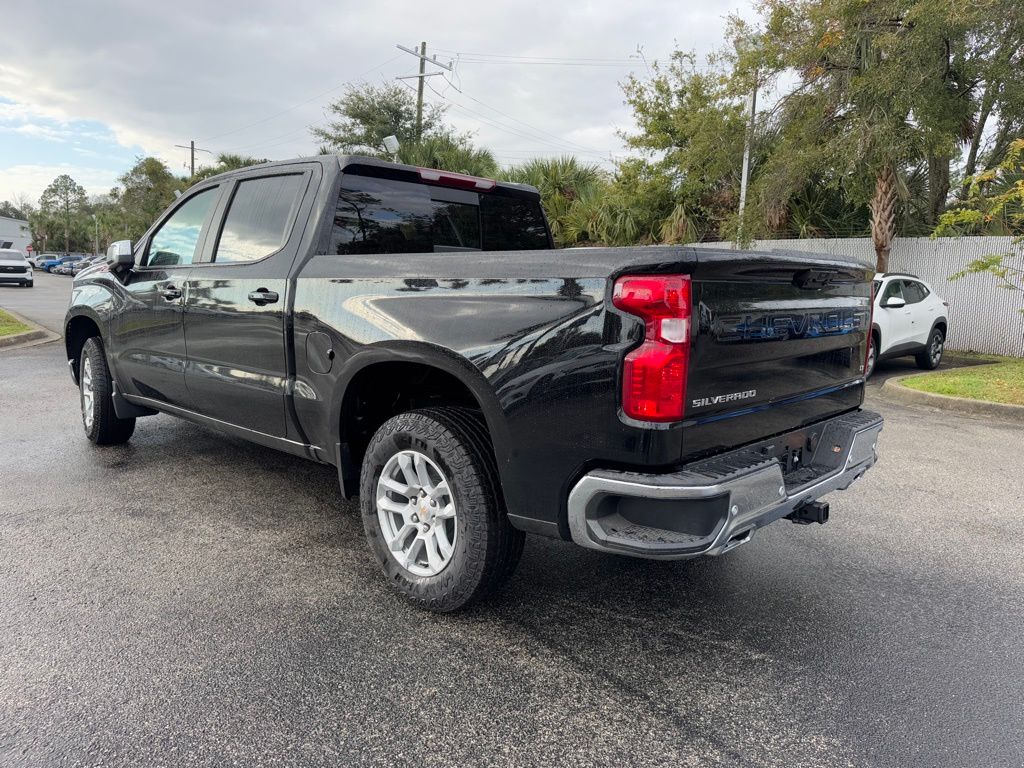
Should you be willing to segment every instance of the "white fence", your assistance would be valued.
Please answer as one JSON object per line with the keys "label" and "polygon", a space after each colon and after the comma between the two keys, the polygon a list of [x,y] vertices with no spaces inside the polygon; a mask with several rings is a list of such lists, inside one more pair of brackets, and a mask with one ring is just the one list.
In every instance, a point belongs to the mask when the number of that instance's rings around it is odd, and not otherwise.
{"label": "white fence", "polygon": [[[1016,252],[1014,265],[1024,267],[1024,251],[1008,237],[964,237],[960,238],[896,238],[890,256],[890,271],[914,273],[933,287],[949,304],[948,346],[952,349],[1024,357],[1024,292],[1000,288],[996,279],[988,274],[969,275],[955,281],[948,280],[950,275],[962,269],[971,261],[990,254]],[[876,260],[871,238],[840,238],[835,239],[773,240],[756,241],[751,248],[762,250],[781,249],[851,257],[873,266]],[[699,243],[696,247],[731,247],[732,243]]]}

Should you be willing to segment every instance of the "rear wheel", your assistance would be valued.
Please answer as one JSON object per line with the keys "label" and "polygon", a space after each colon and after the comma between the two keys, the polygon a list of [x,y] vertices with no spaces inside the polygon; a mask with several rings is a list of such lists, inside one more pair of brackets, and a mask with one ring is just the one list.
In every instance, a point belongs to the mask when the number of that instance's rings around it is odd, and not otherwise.
{"label": "rear wheel", "polygon": [[92,336],[84,344],[79,362],[80,401],[83,424],[87,438],[98,445],[113,445],[126,443],[135,429],[135,418],[123,419],[117,417],[113,405],[112,395],[113,391],[112,380],[106,360],[101,339]]}
{"label": "rear wheel", "polygon": [[941,328],[935,328],[930,335],[926,349],[915,356],[917,367],[927,370],[934,370],[940,365],[944,350],[944,343],[945,335]]}
{"label": "rear wheel", "polygon": [[476,412],[461,408],[430,408],[401,414],[387,421],[374,435],[363,459],[360,493],[363,521],[368,543],[392,587],[419,607],[442,612],[456,611],[488,595],[511,575],[523,550],[524,534],[510,525],[501,497],[496,467],[483,419]]}
{"label": "rear wheel", "polygon": [[867,379],[872,375],[877,362],[879,340],[877,336],[873,334],[869,342],[869,347],[866,360],[864,377]]}

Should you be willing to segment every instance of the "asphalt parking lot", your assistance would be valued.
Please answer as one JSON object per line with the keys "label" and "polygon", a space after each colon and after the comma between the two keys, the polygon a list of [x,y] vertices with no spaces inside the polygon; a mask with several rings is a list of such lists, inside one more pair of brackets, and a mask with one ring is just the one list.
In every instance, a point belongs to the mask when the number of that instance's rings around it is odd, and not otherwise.
{"label": "asphalt parking lot", "polygon": [[[334,471],[164,416],[143,419],[128,446],[100,450],[82,436],[77,399],[58,343],[0,353],[0,766],[424,765],[1020,766],[1024,761],[1024,429],[884,403],[873,388],[868,405],[887,416],[879,464],[849,491],[833,495],[829,525],[800,527],[780,521],[728,556],[672,564],[613,558],[532,536],[513,582],[493,602],[458,616],[434,616],[408,607],[387,589],[365,546],[356,509],[339,498]],[[43,275],[34,290],[67,291],[70,281]],[[0,291],[0,305],[30,314],[7,300],[27,291]]]}
{"label": "asphalt parking lot", "polygon": [[52,331],[61,332],[64,316],[67,309],[73,279],[68,276],[54,275],[34,269],[33,280],[35,287],[28,289],[15,285],[0,285],[0,308],[12,310]]}

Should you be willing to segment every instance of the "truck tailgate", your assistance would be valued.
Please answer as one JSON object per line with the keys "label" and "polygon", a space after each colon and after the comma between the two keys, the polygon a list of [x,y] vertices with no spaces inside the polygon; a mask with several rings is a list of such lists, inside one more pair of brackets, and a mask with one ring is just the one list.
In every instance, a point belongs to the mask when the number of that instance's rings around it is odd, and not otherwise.
{"label": "truck tailgate", "polygon": [[863,366],[869,332],[872,269],[858,263],[792,252],[753,252],[699,249],[693,276],[693,316],[696,329],[690,356],[683,442],[684,456],[743,444],[804,425],[860,406],[863,395]]}

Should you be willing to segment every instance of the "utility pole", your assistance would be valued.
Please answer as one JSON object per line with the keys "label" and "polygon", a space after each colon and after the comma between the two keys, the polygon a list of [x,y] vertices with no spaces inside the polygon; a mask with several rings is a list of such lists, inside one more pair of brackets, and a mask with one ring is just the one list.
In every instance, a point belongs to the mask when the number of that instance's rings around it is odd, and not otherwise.
{"label": "utility pole", "polygon": [[195,141],[191,140],[189,146],[181,145],[174,145],[176,148],[190,149],[190,177],[195,177],[195,154],[197,151],[201,152],[205,152],[212,155],[211,151],[195,147]]}
{"label": "utility pole", "polygon": [[407,48],[401,45],[396,45],[398,49],[416,56],[419,60],[419,70],[417,75],[400,76],[395,79],[409,79],[418,78],[417,99],[416,137],[417,143],[422,137],[422,124],[424,89],[424,81],[425,77],[440,75],[440,72],[425,72],[427,61],[447,71],[452,71],[451,63],[445,64],[432,57],[426,56],[427,43],[422,41],[418,50]]}
{"label": "utility pole", "polygon": [[756,76],[752,91],[748,99],[749,121],[746,132],[742,165],[739,207],[739,239],[742,243],[744,236],[744,216],[748,184],[751,146],[754,135],[755,127],[757,92],[757,81]]}
{"label": "utility pole", "polygon": [[416,131],[417,142],[421,141],[422,137],[422,122],[423,104],[426,46],[426,42],[421,42],[419,56],[419,72],[417,98],[417,108]]}

